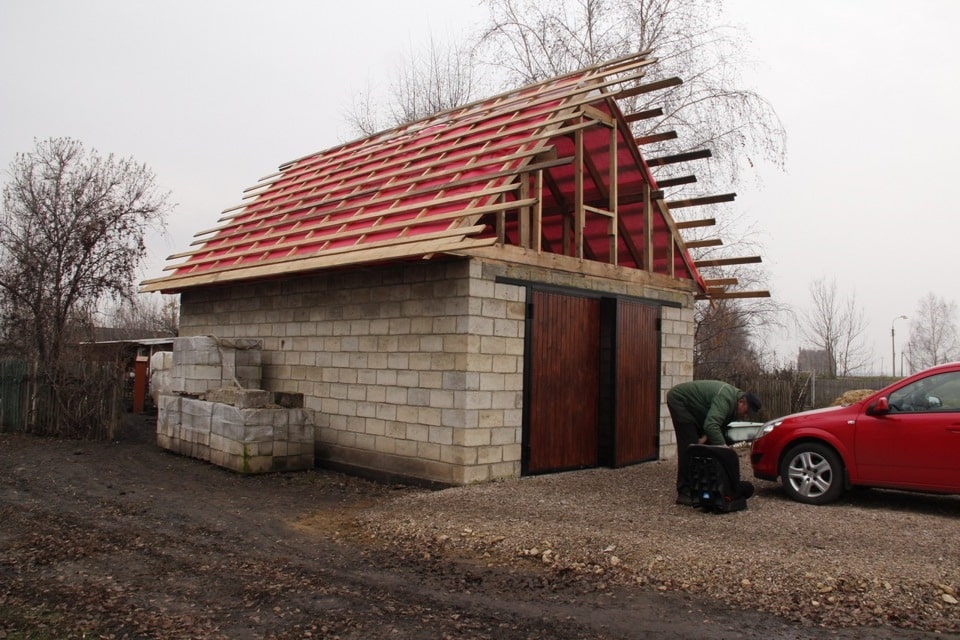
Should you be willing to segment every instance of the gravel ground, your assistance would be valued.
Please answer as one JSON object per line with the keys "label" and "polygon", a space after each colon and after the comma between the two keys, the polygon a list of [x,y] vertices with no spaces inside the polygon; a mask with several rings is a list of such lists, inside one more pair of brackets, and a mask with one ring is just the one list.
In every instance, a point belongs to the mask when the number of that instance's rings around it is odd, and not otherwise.
{"label": "gravel ground", "polygon": [[760,482],[747,511],[716,516],[673,504],[674,461],[648,463],[618,470],[598,469],[437,491],[381,485],[325,470],[243,477],[199,461],[168,454],[151,443],[149,423],[139,438],[115,443],[70,442],[0,434],[0,638],[46,640],[73,638],[220,638],[238,640],[273,638],[537,640],[631,639],[794,640],[875,638],[885,640],[959,638],[957,520],[960,497],[862,490],[829,507],[811,507],[787,501],[775,484]]}
{"label": "gravel ground", "polygon": [[[960,544],[960,497],[877,490],[856,490],[832,505],[817,507],[791,502],[775,483],[753,480],[758,489],[745,511],[719,515],[674,504],[675,461],[660,461],[619,469],[593,469],[435,491],[413,491],[361,514],[361,529],[365,534],[425,556],[466,556],[487,564],[534,563],[552,572],[576,575],[612,585],[690,594],[740,608],[775,614],[793,622],[830,628],[883,627],[956,634],[960,629]],[[740,447],[743,478],[750,479],[747,448]]]}

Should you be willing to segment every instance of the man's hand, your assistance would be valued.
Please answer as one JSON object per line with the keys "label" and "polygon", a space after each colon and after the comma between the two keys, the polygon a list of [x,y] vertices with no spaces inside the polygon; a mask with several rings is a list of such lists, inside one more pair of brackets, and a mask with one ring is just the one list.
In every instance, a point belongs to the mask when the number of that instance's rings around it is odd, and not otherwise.
{"label": "man's hand", "polygon": [[698,444],[706,444],[708,440],[707,435],[703,435],[698,438]]}

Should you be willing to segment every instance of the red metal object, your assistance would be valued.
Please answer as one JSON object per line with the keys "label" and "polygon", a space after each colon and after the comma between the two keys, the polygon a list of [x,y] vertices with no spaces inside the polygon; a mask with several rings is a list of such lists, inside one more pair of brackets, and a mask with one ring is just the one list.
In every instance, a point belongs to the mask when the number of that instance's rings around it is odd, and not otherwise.
{"label": "red metal object", "polygon": [[147,356],[139,355],[135,358],[134,369],[133,406],[133,413],[138,414],[144,411],[145,400],[147,388],[149,359]]}

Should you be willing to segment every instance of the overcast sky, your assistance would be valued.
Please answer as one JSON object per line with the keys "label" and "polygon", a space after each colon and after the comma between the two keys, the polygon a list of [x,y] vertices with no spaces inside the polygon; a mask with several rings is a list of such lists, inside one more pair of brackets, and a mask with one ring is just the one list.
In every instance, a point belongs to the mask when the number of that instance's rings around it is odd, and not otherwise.
{"label": "overcast sky", "polygon": [[[272,1],[0,0],[0,168],[5,170],[17,152],[31,151],[35,140],[68,135],[101,152],[133,157],[149,166],[177,204],[166,237],[150,238],[151,260],[143,277],[159,277],[166,255],[186,249],[195,232],[214,225],[221,211],[240,202],[243,191],[286,161],[336,145],[353,137],[343,117],[357,93],[389,75],[397,60],[432,37],[443,41],[483,21],[484,12],[471,0]],[[743,70],[746,85],[771,101],[789,135],[786,171],[758,166],[758,178],[737,186],[736,209],[764,235],[762,252],[775,298],[799,311],[809,306],[809,284],[818,278],[834,278],[842,295],[855,295],[869,319],[868,342],[874,353],[873,370],[890,373],[892,319],[914,314],[920,298],[931,292],[949,301],[960,302],[955,248],[960,227],[951,205],[960,141],[960,3],[952,0],[809,0],[804,2],[726,0],[726,20],[745,29],[747,54],[757,65]],[[771,338],[781,359],[794,359],[801,342],[794,327]],[[897,321],[897,352],[909,337],[909,321]]]}

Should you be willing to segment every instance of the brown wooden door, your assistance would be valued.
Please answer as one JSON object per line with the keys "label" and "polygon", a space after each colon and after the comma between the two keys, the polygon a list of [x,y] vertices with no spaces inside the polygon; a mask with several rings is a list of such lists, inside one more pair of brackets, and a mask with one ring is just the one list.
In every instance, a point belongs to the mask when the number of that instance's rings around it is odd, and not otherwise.
{"label": "brown wooden door", "polygon": [[614,433],[614,464],[617,466],[657,458],[659,423],[659,333],[657,329],[659,309],[653,306],[620,300],[617,306],[615,361],[616,399]]}
{"label": "brown wooden door", "polygon": [[598,458],[598,408],[599,384],[600,300],[541,291],[532,291],[533,305],[530,329],[530,339],[527,452],[525,472],[532,473],[596,466]]}

